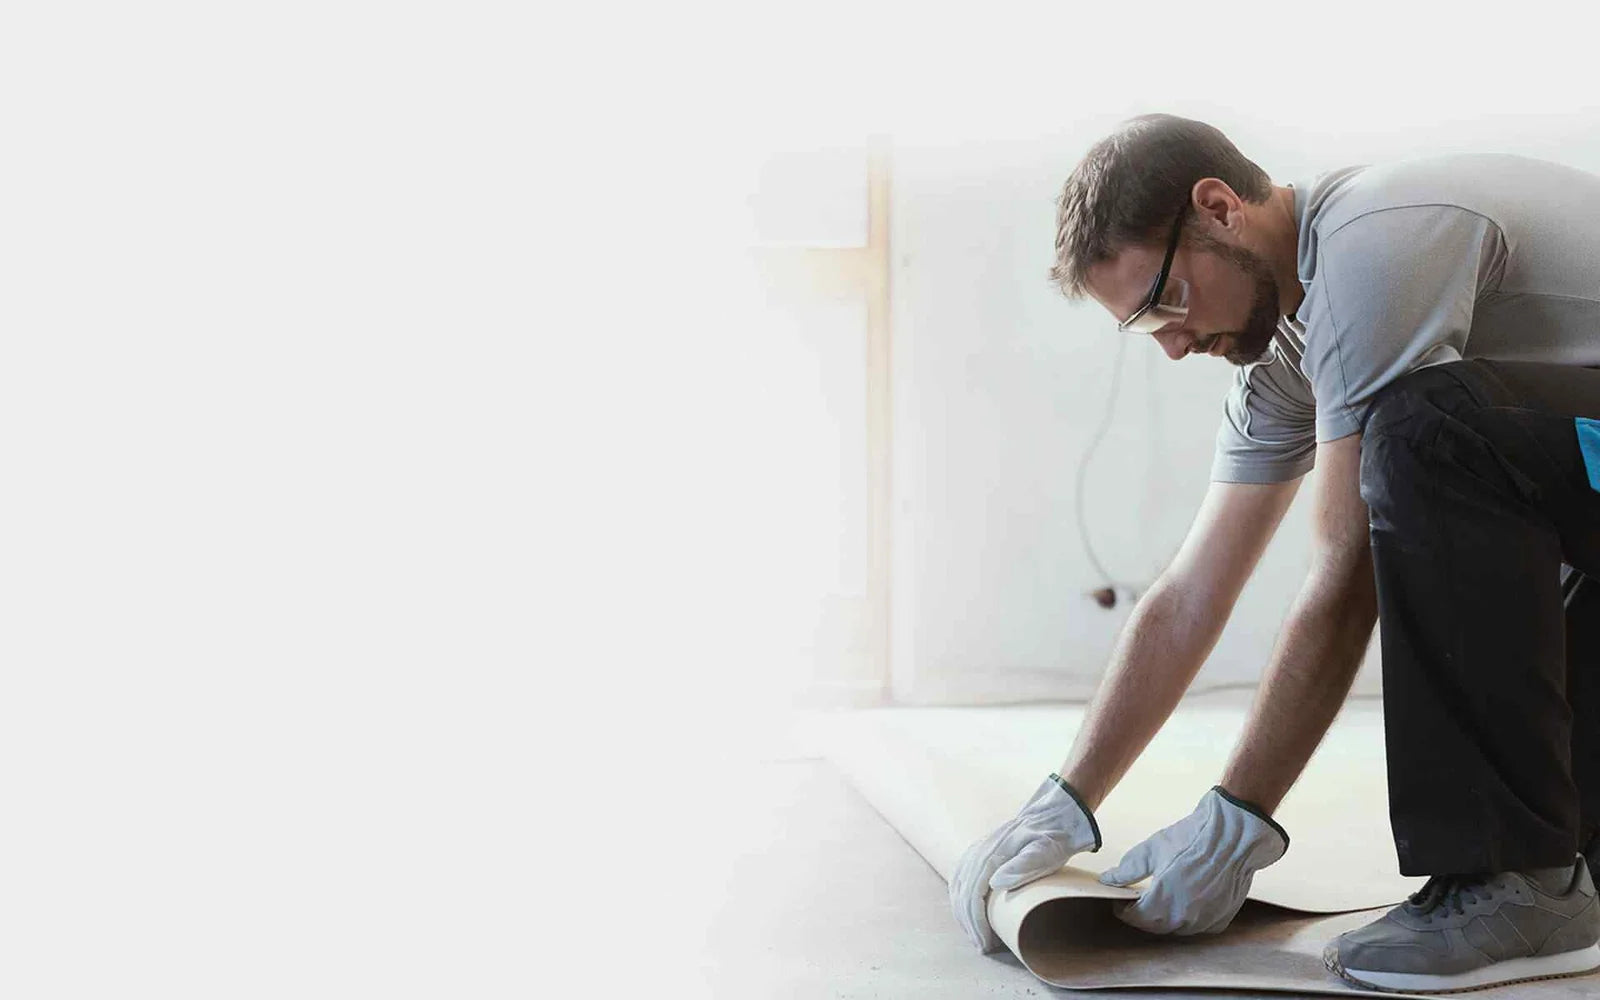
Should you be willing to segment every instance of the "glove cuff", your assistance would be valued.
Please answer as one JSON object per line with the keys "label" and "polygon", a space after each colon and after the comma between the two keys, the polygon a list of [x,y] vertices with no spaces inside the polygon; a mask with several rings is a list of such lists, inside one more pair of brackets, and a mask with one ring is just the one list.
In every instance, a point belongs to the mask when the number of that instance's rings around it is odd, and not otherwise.
{"label": "glove cuff", "polygon": [[1286,831],[1263,810],[1259,806],[1244,800],[1237,798],[1229,793],[1219,785],[1215,785],[1212,790],[1219,794],[1222,798],[1233,805],[1250,813],[1266,823],[1283,838],[1286,853],[1290,842],[1290,838]]}
{"label": "glove cuff", "polygon": [[1096,843],[1090,852],[1098,852],[1102,845],[1102,837],[1093,813],[1087,806],[1077,791],[1063,778],[1059,774],[1052,772],[1048,778],[1054,782],[1077,804],[1087,818]]}

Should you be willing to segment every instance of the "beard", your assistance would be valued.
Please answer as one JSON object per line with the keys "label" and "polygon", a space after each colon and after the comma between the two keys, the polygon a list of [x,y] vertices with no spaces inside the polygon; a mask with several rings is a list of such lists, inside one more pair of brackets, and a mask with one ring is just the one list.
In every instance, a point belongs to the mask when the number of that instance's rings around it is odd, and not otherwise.
{"label": "beard", "polygon": [[1244,329],[1217,334],[1234,337],[1234,342],[1222,356],[1236,366],[1245,366],[1261,359],[1271,345],[1279,323],[1279,289],[1271,270],[1263,259],[1246,248],[1223,243],[1207,234],[1200,234],[1195,242],[1204,249],[1232,263],[1252,279],[1254,286],[1254,296]]}
{"label": "beard", "polygon": [[1259,360],[1269,349],[1279,324],[1278,293],[1276,282],[1270,273],[1255,275],[1256,291],[1250,314],[1244,329],[1236,333],[1234,343],[1223,355],[1230,363],[1241,367]]}

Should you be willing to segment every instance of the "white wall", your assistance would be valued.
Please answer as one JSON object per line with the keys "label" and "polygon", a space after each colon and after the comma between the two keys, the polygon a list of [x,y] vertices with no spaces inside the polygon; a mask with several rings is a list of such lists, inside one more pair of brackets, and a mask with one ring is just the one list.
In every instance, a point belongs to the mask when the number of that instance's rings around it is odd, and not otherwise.
{"label": "white wall", "polygon": [[[1044,279],[1052,251],[1054,196],[1083,151],[1127,114],[1158,109],[1200,118],[1220,127],[1279,183],[1308,181],[1320,170],[1395,156],[1458,149],[1493,149],[1543,156],[1600,172],[1600,114],[1474,117],[1329,130],[1210,106],[1171,101],[1076,119],[1066,128],[1041,119],[1036,133],[962,137],[913,136],[897,141],[894,167],[892,284],[896,517],[892,649],[895,695],[909,702],[998,701],[1084,696],[1094,689],[1130,603],[1105,611],[1085,595],[1101,584],[1080,543],[1074,489],[1077,466],[1107,406],[1119,341],[1108,316],[1096,303],[1068,304]],[[1139,587],[1149,583],[1175,552],[1207,486],[1212,443],[1232,365],[1204,357],[1173,363],[1146,339],[1125,346],[1113,422],[1095,454],[1083,502],[1093,542],[1109,573]],[[1285,611],[1303,580],[1308,558],[1308,479],[1196,684],[1247,683],[1260,676]],[[1375,640],[1357,690],[1379,689]]]}
{"label": "white wall", "polygon": [[[1600,117],[1588,68],[1552,49],[1553,32],[1580,33],[1583,26],[1533,0],[1491,26],[1372,0],[1351,0],[1335,12],[1246,3],[1216,12],[1160,3],[1128,12],[1053,3],[944,20],[933,11],[892,6],[819,7],[784,25],[783,41],[728,56],[740,72],[708,74],[725,98],[715,111],[739,157],[755,146],[794,150],[858,142],[869,133],[888,133],[894,142],[892,309],[894,402],[893,679],[896,696],[911,702],[998,701],[1087,694],[1098,677],[1129,606],[1102,611],[1084,593],[1100,585],[1078,538],[1073,476],[1106,404],[1117,340],[1099,306],[1063,302],[1047,284],[1055,194],[1086,147],[1130,114],[1166,110],[1215,123],[1282,184],[1342,165],[1426,152],[1494,149],[1541,156],[1600,172]],[[1098,551],[1118,579],[1147,584],[1178,546],[1207,483],[1211,444],[1230,367],[1206,358],[1172,364],[1147,342],[1127,345],[1113,423],[1096,454],[1083,507]],[[1198,683],[1248,683],[1258,677],[1308,560],[1306,497],[1303,489]],[[762,593],[780,593],[787,580],[783,553],[799,550],[808,517],[824,533],[838,511],[814,516],[774,486],[755,520],[786,525],[765,550],[773,580]],[[770,633],[764,598],[747,585],[751,644]],[[762,456],[769,483],[782,482],[783,456]],[[1375,655],[1357,689],[1376,691]]]}

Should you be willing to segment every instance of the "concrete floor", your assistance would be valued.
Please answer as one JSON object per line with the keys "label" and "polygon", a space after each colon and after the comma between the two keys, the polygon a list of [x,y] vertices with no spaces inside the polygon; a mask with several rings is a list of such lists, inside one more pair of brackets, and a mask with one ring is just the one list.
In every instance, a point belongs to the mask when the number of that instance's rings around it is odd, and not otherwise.
{"label": "concrete floor", "polygon": [[988,997],[1138,998],[1285,997],[1283,992],[1119,990],[1115,991],[1066,991],[1042,985],[1008,952],[984,956],[971,946],[951,917],[945,883],[842,777],[830,762],[813,758],[768,760],[755,766],[741,785],[737,822],[721,827],[731,856],[724,893],[709,917],[700,972],[712,996],[733,998],[804,997],[913,997],[924,1000]]}

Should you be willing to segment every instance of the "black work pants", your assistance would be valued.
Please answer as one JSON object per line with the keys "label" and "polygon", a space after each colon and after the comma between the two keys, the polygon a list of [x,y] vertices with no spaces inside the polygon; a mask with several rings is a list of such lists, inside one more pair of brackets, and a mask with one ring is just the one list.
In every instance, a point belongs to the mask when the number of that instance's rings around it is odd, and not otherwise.
{"label": "black work pants", "polygon": [[1600,418],[1600,369],[1537,363],[1470,360],[1419,369],[1384,387],[1364,416],[1360,491],[1367,504],[1379,609],[1390,813],[1401,875],[1515,871],[1568,864],[1600,827],[1600,569],[1600,494],[1591,487],[1572,418]]}

